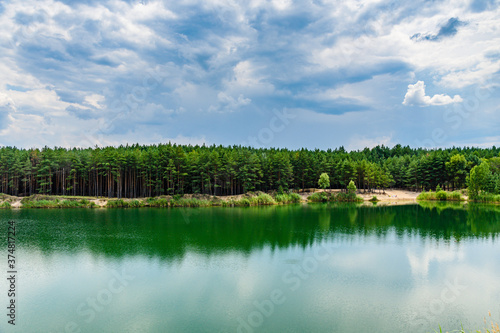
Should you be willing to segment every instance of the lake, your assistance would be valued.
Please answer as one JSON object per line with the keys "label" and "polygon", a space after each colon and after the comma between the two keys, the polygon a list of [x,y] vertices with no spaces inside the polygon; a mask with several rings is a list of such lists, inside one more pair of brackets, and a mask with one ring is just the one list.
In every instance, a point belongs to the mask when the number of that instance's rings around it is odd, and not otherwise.
{"label": "lake", "polygon": [[[432,332],[440,325],[446,330],[484,328],[483,318],[490,310],[495,321],[500,317],[500,209],[494,206],[426,205],[407,205],[380,207],[318,204],[238,208],[115,209],[0,210],[3,233],[7,236],[7,221],[16,221],[18,281],[17,313],[15,330],[8,324],[4,313],[0,326],[1,332],[409,332]],[[2,236],[0,244],[5,277],[7,269],[7,240]],[[4,310],[7,305],[7,281],[3,278],[0,287]]]}

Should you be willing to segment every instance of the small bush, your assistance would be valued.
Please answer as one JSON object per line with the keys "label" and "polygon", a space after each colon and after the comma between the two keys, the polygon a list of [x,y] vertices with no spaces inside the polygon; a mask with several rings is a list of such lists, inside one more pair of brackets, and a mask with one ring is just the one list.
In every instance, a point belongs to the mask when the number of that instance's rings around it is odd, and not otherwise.
{"label": "small bush", "polygon": [[264,193],[260,193],[259,195],[250,199],[251,205],[271,205],[275,203],[274,199],[268,194]]}
{"label": "small bush", "polygon": [[344,202],[362,202],[363,200],[362,198],[357,196],[354,192],[344,193],[346,192],[340,192],[334,197],[332,197],[331,201]]}
{"label": "small bush", "polygon": [[249,199],[247,198],[243,198],[235,202],[235,206],[247,206],[247,207],[251,205],[251,203]]}
{"label": "small bush", "polygon": [[89,206],[90,205],[90,201],[87,199],[82,199],[79,201],[81,205],[85,206]]}
{"label": "small bush", "polygon": [[11,204],[8,202],[6,201],[0,204],[0,209],[9,209],[11,208]]}
{"label": "small bush", "polygon": [[136,200],[132,200],[128,202],[128,207],[131,208],[137,208],[142,207],[145,205],[141,202],[143,201]]}
{"label": "small bush", "polygon": [[275,202],[284,204],[287,203],[298,203],[302,201],[301,196],[296,193],[292,193],[288,194],[277,194],[274,198]]}
{"label": "small bush", "polygon": [[106,207],[111,208],[124,208],[128,207],[127,201],[126,203],[123,199],[119,199],[117,200],[109,200],[106,205]]}
{"label": "small bush", "polygon": [[440,191],[436,191],[435,196],[436,200],[443,200],[441,201],[447,200],[447,198],[448,196],[446,192],[442,190],[438,190]]}
{"label": "small bush", "polygon": [[461,193],[457,191],[452,192],[448,192],[441,190],[437,192],[428,191],[430,192],[423,192],[418,195],[417,200],[430,200],[449,201],[459,201],[463,200]]}
{"label": "small bush", "polygon": [[146,201],[146,205],[150,207],[168,207],[169,205],[169,201],[165,198],[148,198]]}
{"label": "small bush", "polygon": [[328,200],[328,198],[325,192],[319,192],[311,194],[308,198],[308,200],[312,202],[327,202]]}
{"label": "small bush", "polygon": [[477,195],[478,196],[471,201],[477,202],[486,203],[500,203],[500,195],[497,195],[489,193],[481,193]]}

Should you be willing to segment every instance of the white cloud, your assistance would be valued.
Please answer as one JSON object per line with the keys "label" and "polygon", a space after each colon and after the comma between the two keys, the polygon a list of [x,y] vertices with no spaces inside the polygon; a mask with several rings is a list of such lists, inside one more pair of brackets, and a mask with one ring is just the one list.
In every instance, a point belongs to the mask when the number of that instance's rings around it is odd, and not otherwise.
{"label": "white cloud", "polygon": [[103,104],[105,100],[105,97],[101,95],[97,94],[91,94],[93,95],[86,96],[84,100],[84,103],[93,107],[97,109],[102,109]]}
{"label": "white cloud", "polygon": [[449,104],[462,102],[463,100],[459,95],[455,95],[452,99],[450,96],[442,94],[437,94],[432,97],[425,95],[425,84],[423,81],[419,81],[415,84],[408,85],[408,89],[402,104],[408,106],[419,106],[423,107],[433,105],[445,105]]}
{"label": "white cloud", "polygon": [[392,135],[380,136],[381,137],[368,138],[361,135],[357,134],[352,136],[347,146],[347,150],[361,150],[365,148],[372,148],[382,145],[390,147],[396,145],[392,140]]}

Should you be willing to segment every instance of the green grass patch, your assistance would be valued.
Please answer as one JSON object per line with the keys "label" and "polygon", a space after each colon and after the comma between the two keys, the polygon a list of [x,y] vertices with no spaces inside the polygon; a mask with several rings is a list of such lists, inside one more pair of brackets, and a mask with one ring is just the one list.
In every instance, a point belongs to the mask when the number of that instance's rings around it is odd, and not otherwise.
{"label": "green grass patch", "polygon": [[296,193],[290,193],[288,194],[278,194],[274,197],[274,201],[277,203],[281,204],[292,203],[300,203],[302,200],[300,195]]}
{"label": "green grass patch", "polygon": [[11,208],[11,204],[9,202],[5,201],[6,202],[2,202],[0,205],[0,209],[9,209]]}
{"label": "green grass patch", "polygon": [[145,206],[154,207],[168,207],[169,205],[169,200],[166,198],[147,198],[144,202]]}
{"label": "green grass patch", "polygon": [[440,190],[436,192],[428,191],[430,192],[423,192],[418,195],[417,200],[426,200],[447,201],[463,201],[464,199],[461,194],[461,193],[457,191],[449,192],[441,190]]}
{"label": "green grass patch", "polygon": [[272,205],[276,203],[272,197],[268,194],[264,193],[260,193],[259,195],[252,197],[249,199],[252,206],[263,205]]}
{"label": "green grass patch", "polygon": [[481,203],[500,203],[500,195],[497,194],[485,193],[484,192],[479,194],[473,199],[471,199],[471,201]]}
{"label": "green grass patch", "polygon": [[144,205],[143,201],[137,200],[128,200],[119,199],[115,200],[109,200],[106,205],[107,208],[136,208],[143,207]]}
{"label": "green grass patch", "polygon": [[203,199],[191,198],[183,198],[177,199],[173,198],[175,199],[170,200],[169,205],[170,203],[170,207],[207,207],[212,206],[212,201]]}
{"label": "green grass patch", "polygon": [[30,200],[21,200],[22,205],[21,208],[81,208],[92,207],[91,203],[87,200],[88,201],[80,200],[58,200],[60,199],[48,200],[43,199],[34,201]]}
{"label": "green grass patch", "polygon": [[337,193],[317,192],[318,193],[314,193],[307,198],[311,202],[362,202],[363,200],[362,198],[358,196],[354,193],[349,193],[341,192]]}

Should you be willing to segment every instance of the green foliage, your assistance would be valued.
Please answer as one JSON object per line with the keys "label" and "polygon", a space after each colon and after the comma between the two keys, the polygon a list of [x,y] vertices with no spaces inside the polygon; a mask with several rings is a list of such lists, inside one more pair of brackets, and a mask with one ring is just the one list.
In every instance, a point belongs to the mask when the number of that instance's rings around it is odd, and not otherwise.
{"label": "green foliage", "polygon": [[348,195],[349,194],[355,194],[357,190],[356,186],[353,180],[351,180],[348,185],[347,188]]}
{"label": "green foliage", "polygon": [[460,201],[464,200],[460,192],[456,191],[450,192],[448,192],[441,190],[438,192],[434,192],[430,191],[426,192],[425,191],[423,192],[418,195],[417,200],[428,200],[447,201]]}
{"label": "green foliage", "polygon": [[332,196],[332,201],[345,202],[361,202],[364,200],[360,197],[356,196],[357,195],[353,192],[346,193],[342,192],[338,193],[333,198]]}
{"label": "green foliage", "polygon": [[87,199],[83,199],[79,200],[80,204],[84,206],[88,206],[90,205],[90,201]]}
{"label": "green foliage", "polygon": [[447,193],[444,191],[440,189],[441,190],[437,190],[436,188],[436,191],[435,196],[436,200],[447,200]]}
{"label": "green foliage", "polygon": [[468,186],[469,196],[473,201],[479,196],[480,192],[485,190],[488,186],[488,184],[491,180],[491,173],[488,162],[483,162],[480,164],[475,166],[471,169],[470,174],[468,178]]}
{"label": "green foliage", "polygon": [[127,208],[128,206],[128,205],[123,199],[120,199],[116,200],[109,200],[106,205],[107,208]]}
{"label": "green foliage", "polygon": [[275,204],[275,202],[273,198],[268,194],[264,193],[261,193],[257,196],[253,197],[250,199],[251,205],[271,205]]}
{"label": "green foliage", "polygon": [[284,190],[282,186],[283,185],[280,185],[277,192],[278,195],[282,195],[284,194]]}
{"label": "green foliage", "polygon": [[211,201],[202,199],[192,198],[181,198],[177,200],[176,199],[172,199],[168,204],[172,207],[208,207],[213,205]]}
{"label": "green foliage", "polygon": [[79,208],[94,207],[95,205],[94,203],[90,203],[87,199],[78,200],[73,200],[67,199],[59,200],[59,198],[53,198],[43,199],[47,196],[41,196],[43,197],[24,198],[21,202],[21,208]]}
{"label": "green foliage", "polygon": [[11,208],[11,204],[7,201],[5,201],[0,204],[0,209],[9,209]]}
{"label": "green foliage", "polygon": [[483,193],[479,193],[474,199],[475,202],[486,203],[500,203],[500,194]]}
{"label": "green foliage", "polygon": [[[187,146],[171,144],[141,146],[136,144],[128,146],[79,149],[50,148],[36,149],[21,149],[10,147],[0,147],[0,192],[9,195],[19,196],[44,195],[105,197],[118,199],[156,197],[172,194],[177,202],[185,194],[200,194],[214,196],[244,194],[248,192],[264,192],[277,191],[281,195],[293,188],[346,188],[352,179],[359,190],[383,189],[389,187],[419,190],[435,189],[438,184],[443,188],[462,189],[470,170],[486,161],[492,168],[482,188],[475,189],[477,175],[473,174],[471,186],[473,196],[482,191],[500,194],[500,148],[481,149],[477,148],[457,148],[428,150],[421,148],[414,149],[397,145],[392,148],[380,146],[360,151],[348,152],[342,147],[325,151],[304,149],[296,150],[266,148],[207,146]],[[329,187],[326,182],[317,183],[323,173],[328,175]]]}
{"label": "green foliage", "polygon": [[314,193],[308,197],[308,200],[312,202],[361,202],[364,200],[360,197],[356,196],[356,193],[349,193],[341,192],[334,194],[332,194],[324,192],[316,192],[318,193]]}
{"label": "green foliage", "polygon": [[376,197],[378,196],[373,196],[369,201],[373,202],[377,202],[380,200]]}
{"label": "green foliage", "polygon": [[144,201],[145,206],[154,207],[168,207],[169,205],[169,200],[165,198],[149,198]]}
{"label": "green foliage", "polygon": [[324,192],[319,192],[311,194],[308,198],[308,200],[312,202],[325,202],[329,201],[329,196]]}
{"label": "green foliage", "polygon": [[275,202],[284,204],[287,203],[298,203],[302,201],[301,197],[299,194],[295,193],[291,193],[289,194],[277,194],[274,198]]}
{"label": "green foliage", "polygon": [[320,188],[325,189],[329,187],[330,185],[330,181],[329,177],[327,173],[322,173],[320,176],[319,181],[318,179],[318,184]]}
{"label": "green foliage", "polygon": [[445,167],[448,178],[450,181],[453,188],[461,188],[465,184],[467,173],[467,161],[464,155],[460,154],[454,154],[449,161],[445,163]]}

